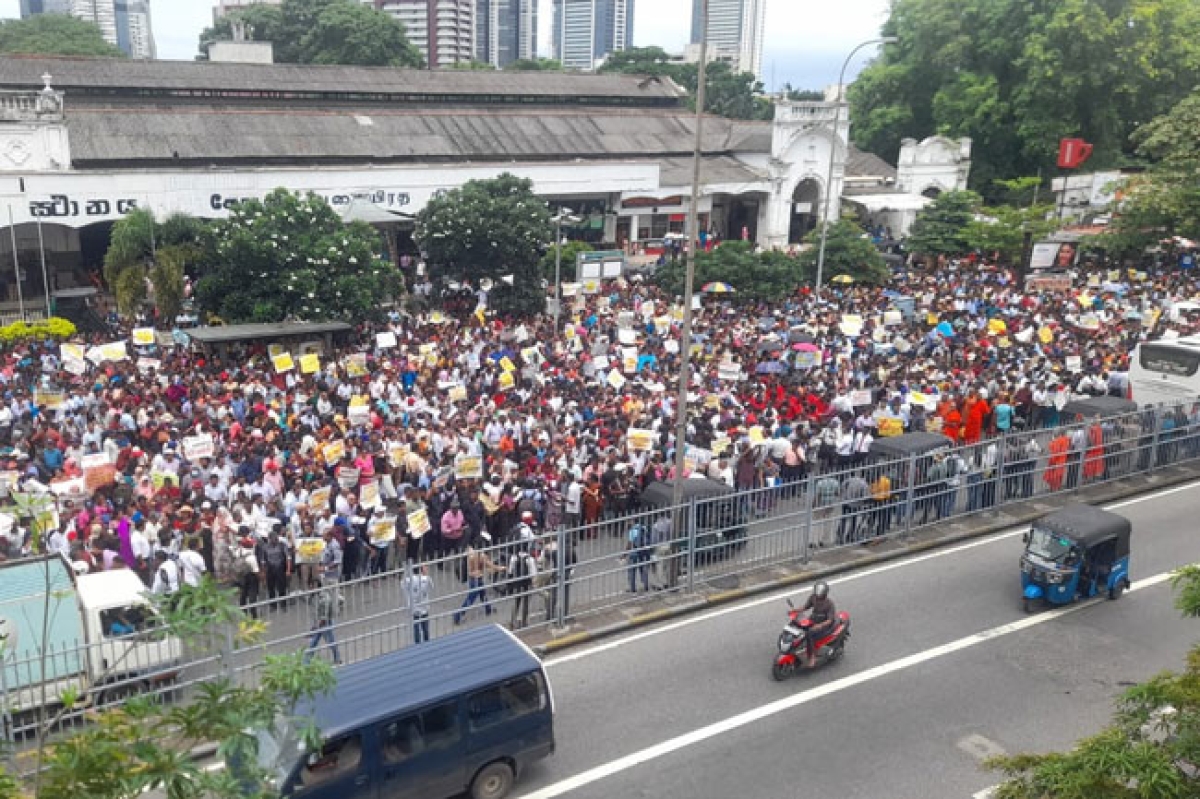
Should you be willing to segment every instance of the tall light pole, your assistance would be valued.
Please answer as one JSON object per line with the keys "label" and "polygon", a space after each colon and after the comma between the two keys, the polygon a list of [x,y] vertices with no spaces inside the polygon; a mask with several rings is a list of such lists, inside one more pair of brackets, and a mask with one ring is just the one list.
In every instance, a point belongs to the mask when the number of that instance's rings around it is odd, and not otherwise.
{"label": "tall light pole", "polygon": [[845,59],[839,74],[835,107],[835,115],[827,176],[824,192],[822,223],[814,291],[819,292],[822,283],[828,231],[830,223],[830,211],[833,192],[832,188],[836,158],[836,148],[840,139],[839,135],[842,98],[844,87],[845,73],[852,58],[862,49],[871,45],[894,43],[898,41],[897,37],[887,36],[867,40],[854,47]]}
{"label": "tall light pole", "polygon": [[558,330],[561,312],[561,264],[562,236],[562,222],[567,221],[573,223],[580,221],[577,217],[573,216],[570,208],[560,208],[558,214],[552,218],[556,225],[555,257],[555,306],[553,315],[554,329]]}
{"label": "tall light pole", "polygon": [[[703,113],[706,91],[707,42],[709,0],[700,0],[699,60],[697,78],[692,187],[687,221],[688,249],[686,259],[683,301],[684,307],[680,343],[680,357],[681,361],[676,409],[675,458],[672,504],[676,508],[681,505],[687,443],[688,405],[691,365],[691,335],[693,316],[692,307],[695,277],[695,261],[699,238],[698,224],[703,138]],[[684,533],[681,523],[673,522],[672,537],[677,538]],[[683,518],[678,513],[675,520]]]}

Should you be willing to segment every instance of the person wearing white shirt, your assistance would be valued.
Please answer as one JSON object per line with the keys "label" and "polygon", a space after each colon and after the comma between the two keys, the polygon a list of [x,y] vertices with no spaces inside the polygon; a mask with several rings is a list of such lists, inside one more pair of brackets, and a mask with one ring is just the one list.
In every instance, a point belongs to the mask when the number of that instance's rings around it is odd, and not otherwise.
{"label": "person wearing white shirt", "polygon": [[160,550],[155,553],[155,569],[151,592],[156,595],[165,596],[179,592],[180,582],[179,568],[177,563],[169,558],[167,551]]}
{"label": "person wearing white shirt", "polygon": [[206,570],[206,565],[202,556],[199,551],[200,542],[198,538],[188,542],[186,549],[178,555],[178,565],[181,572],[183,583],[192,587],[198,587]]}

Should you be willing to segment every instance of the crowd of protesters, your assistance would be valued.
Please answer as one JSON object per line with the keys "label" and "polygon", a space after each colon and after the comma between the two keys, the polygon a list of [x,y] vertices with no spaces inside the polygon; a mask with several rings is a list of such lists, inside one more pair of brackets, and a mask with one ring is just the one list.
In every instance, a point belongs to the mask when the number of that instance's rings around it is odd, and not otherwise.
{"label": "crowd of protesters", "polygon": [[[0,468],[8,491],[49,492],[56,498],[40,536],[13,505],[0,513],[0,559],[59,551],[81,571],[130,567],[156,592],[169,593],[208,574],[238,590],[245,605],[443,555],[460,554],[468,606],[478,600],[491,613],[485,584],[497,572],[519,583],[575,552],[540,552],[532,563],[523,544],[542,530],[571,529],[570,541],[607,534],[606,521],[633,509],[646,484],[673,478],[682,306],[648,282],[607,281],[599,294],[571,296],[557,329],[549,317],[511,318],[491,312],[481,290],[473,307],[440,308],[435,296],[421,314],[393,313],[386,324],[363,325],[316,359],[275,359],[266,341],[231,348],[224,358],[183,345],[127,346],[127,357],[70,359],[57,341],[9,345],[0,357]],[[730,295],[703,295],[696,300],[687,436],[689,470],[741,490],[809,481],[829,524],[818,544],[852,541],[860,517],[886,531],[891,486],[885,473],[829,476],[858,462],[876,439],[916,430],[939,432],[955,443],[973,444],[1019,428],[1051,427],[1071,397],[1125,393],[1129,353],[1139,341],[1200,331],[1196,316],[1177,307],[1200,292],[1191,272],[1078,272],[1070,290],[1028,292],[1007,269],[964,263],[908,273],[885,287],[841,285],[767,304]],[[1033,471],[1015,468],[1050,452],[1010,452],[1000,491],[1029,494]],[[414,619],[428,614],[429,577],[419,566],[404,579]],[[960,474],[953,457],[938,457],[935,478],[951,482]],[[314,639],[333,622],[334,602],[325,594]],[[488,544],[514,542],[511,559],[488,556]],[[942,500],[923,496],[921,512],[937,517]],[[991,504],[996,482],[970,501]],[[1064,464],[1059,485],[1076,479]],[[878,514],[857,513],[874,501]],[[76,340],[88,348],[111,342]]]}

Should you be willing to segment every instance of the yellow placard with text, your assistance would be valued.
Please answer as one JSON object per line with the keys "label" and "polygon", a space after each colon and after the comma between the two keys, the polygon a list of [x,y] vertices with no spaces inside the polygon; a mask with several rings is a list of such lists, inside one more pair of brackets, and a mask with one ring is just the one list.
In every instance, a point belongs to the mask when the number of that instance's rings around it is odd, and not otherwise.
{"label": "yellow placard with text", "polygon": [[277,373],[283,373],[293,370],[295,365],[292,357],[290,353],[285,352],[272,356],[272,363]]}
{"label": "yellow placard with text", "polygon": [[309,353],[300,356],[299,362],[300,370],[303,374],[312,374],[320,371],[320,356],[316,353]]}

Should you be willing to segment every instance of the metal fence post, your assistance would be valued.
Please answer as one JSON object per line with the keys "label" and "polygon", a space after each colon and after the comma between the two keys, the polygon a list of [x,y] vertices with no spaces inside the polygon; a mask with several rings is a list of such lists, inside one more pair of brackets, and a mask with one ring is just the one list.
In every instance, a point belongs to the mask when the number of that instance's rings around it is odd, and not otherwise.
{"label": "metal fence post", "polygon": [[998,507],[1007,503],[1006,457],[1008,437],[1008,433],[1004,432],[997,438],[997,457],[993,477],[994,483],[992,492],[993,500],[993,507]]}
{"label": "metal fence post", "polygon": [[697,511],[696,513],[697,498],[693,496],[688,500],[687,507],[687,568],[688,572],[687,593],[693,593],[695,584],[696,548],[697,542],[696,527]]}
{"label": "metal fence post", "polygon": [[905,516],[903,537],[907,539],[911,534],[912,528],[912,520],[915,514],[914,502],[916,485],[918,477],[916,470],[916,463],[917,457],[915,452],[909,454],[906,493],[904,510]]}
{"label": "metal fence post", "polygon": [[556,611],[556,625],[562,627],[565,623],[566,614],[565,602],[567,591],[566,581],[567,577],[567,562],[568,552],[566,546],[568,538],[568,532],[564,525],[559,524],[557,532],[557,578],[555,590],[557,594],[555,603]]}
{"label": "metal fence post", "polygon": [[1148,464],[1147,472],[1152,473],[1156,471],[1158,467],[1158,456],[1160,444],[1161,425],[1160,416],[1160,408],[1155,408],[1150,411],[1151,421],[1153,428],[1150,457]]}
{"label": "metal fence post", "polygon": [[812,541],[812,535],[813,519],[815,504],[815,489],[811,480],[805,493],[805,523],[803,531],[801,544],[802,548],[801,562],[806,565],[810,559],[810,549]]}

